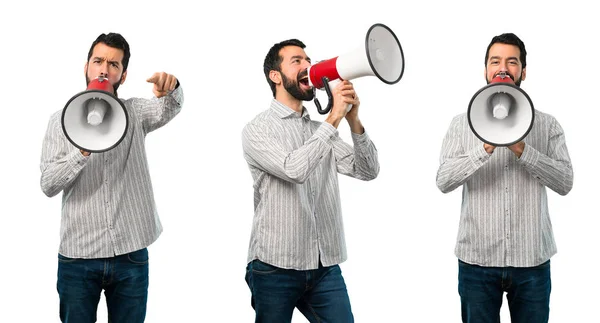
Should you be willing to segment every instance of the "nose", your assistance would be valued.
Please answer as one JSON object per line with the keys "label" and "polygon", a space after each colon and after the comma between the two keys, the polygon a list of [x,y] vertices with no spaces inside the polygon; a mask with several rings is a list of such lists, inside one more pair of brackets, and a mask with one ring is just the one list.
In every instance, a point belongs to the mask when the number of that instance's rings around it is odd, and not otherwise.
{"label": "nose", "polygon": [[103,62],[100,67],[100,69],[99,71],[101,76],[107,77],[108,75],[108,64],[107,62]]}
{"label": "nose", "polygon": [[507,66],[505,62],[501,62],[499,65],[499,71],[504,71],[504,72],[508,71]]}
{"label": "nose", "polygon": [[311,65],[311,63],[309,61],[305,60],[304,60],[303,59],[301,67],[304,69],[306,69],[310,67]]}

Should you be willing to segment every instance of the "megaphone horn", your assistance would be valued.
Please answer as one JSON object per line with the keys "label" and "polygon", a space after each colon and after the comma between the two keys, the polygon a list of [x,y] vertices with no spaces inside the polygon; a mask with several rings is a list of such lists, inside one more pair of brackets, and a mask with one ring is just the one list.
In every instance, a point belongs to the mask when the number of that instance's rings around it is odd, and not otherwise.
{"label": "megaphone horn", "polygon": [[113,87],[105,77],[101,76],[90,81],[86,90],[77,94],[70,99],[65,106],[62,112],[61,121],[63,132],[68,140],[75,146],[84,151],[97,153],[107,151],[114,148],[122,141],[126,134],[128,126],[128,114],[124,105],[113,93]]}
{"label": "megaphone horn", "polygon": [[[330,89],[343,80],[349,80],[365,76],[376,76],[383,82],[387,84],[396,84],[401,78],[404,71],[404,56],[400,43],[392,30],[388,27],[379,23],[371,26],[366,34],[364,45],[359,46],[356,50],[350,52],[324,61],[319,62],[311,66],[308,71],[309,83],[315,89],[325,89],[328,96],[328,106],[323,110],[316,96],[314,101],[320,114],[325,114],[329,112],[333,104],[333,98]],[[351,109],[353,105],[348,105],[347,112]]]}
{"label": "megaphone horn", "polygon": [[524,90],[514,84],[513,80],[504,72],[497,76],[488,84],[475,93],[470,102],[467,113],[469,125],[472,131],[481,141],[494,146],[510,146],[524,139],[530,131],[533,126],[534,118],[534,109],[533,104],[530,98]]}

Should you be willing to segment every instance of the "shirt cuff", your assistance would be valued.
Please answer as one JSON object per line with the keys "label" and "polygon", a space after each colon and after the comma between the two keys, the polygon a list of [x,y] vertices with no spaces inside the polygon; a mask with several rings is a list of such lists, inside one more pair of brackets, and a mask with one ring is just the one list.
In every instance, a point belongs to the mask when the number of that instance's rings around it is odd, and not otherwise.
{"label": "shirt cuff", "polygon": [[484,147],[483,144],[479,144],[471,150],[470,157],[471,160],[475,167],[478,168],[482,166],[490,157],[491,155],[487,153],[487,152]]}
{"label": "shirt cuff", "polygon": [[332,141],[334,137],[338,135],[338,133],[337,129],[327,122],[323,122],[319,128],[315,131],[314,136],[315,136],[328,143]]}
{"label": "shirt cuff", "polygon": [[178,104],[180,106],[182,105],[183,101],[183,94],[182,87],[178,86],[175,89],[170,92],[168,96],[172,97]]}
{"label": "shirt cuff", "polygon": [[525,143],[524,149],[521,155],[517,160],[517,162],[526,167],[534,167],[537,163],[539,156],[539,152],[537,151],[529,145]]}
{"label": "shirt cuff", "polygon": [[358,134],[351,132],[351,136],[354,143],[359,145],[363,145],[369,142],[370,140],[369,136],[367,134],[366,129],[362,134]]}
{"label": "shirt cuff", "polygon": [[70,154],[69,163],[71,166],[71,170],[72,174],[78,174],[88,161],[91,155],[89,156],[84,156],[78,148],[75,148]]}

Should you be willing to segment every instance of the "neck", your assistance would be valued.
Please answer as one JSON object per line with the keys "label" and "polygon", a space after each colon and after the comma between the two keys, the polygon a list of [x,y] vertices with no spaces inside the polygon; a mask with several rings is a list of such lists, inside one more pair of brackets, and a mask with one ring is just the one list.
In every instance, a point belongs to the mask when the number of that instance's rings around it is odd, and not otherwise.
{"label": "neck", "polygon": [[300,114],[302,113],[302,101],[297,99],[292,96],[286,91],[284,89],[280,89],[277,93],[275,97],[276,100],[280,102],[289,107],[295,111]]}

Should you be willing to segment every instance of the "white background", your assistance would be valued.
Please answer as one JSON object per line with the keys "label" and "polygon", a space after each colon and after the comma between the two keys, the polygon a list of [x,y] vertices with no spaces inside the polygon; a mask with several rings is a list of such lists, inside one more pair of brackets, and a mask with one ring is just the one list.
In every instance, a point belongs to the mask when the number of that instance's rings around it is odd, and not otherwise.
{"label": "white background", "polygon": [[[564,129],[575,174],[574,188],[565,198],[549,190],[549,205],[559,252],[552,260],[551,322],[581,322],[593,320],[600,300],[597,252],[600,240],[598,226],[598,116],[598,17],[584,1],[539,2],[421,1],[365,1],[355,4],[345,1],[216,2],[208,4],[170,0],[127,4],[123,1],[75,2],[13,2],[4,4],[0,15],[2,115],[0,233],[2,290],[0,303],[2,322],[59,322],[56,277],[61,197],[47,198],[39,188],[41,147],[49,116],[85,87],[83,70],[90,44],[101,32],[119,32],[127,38],[132,52],[127,81],[119,90],[120,97],[151,97],[151,87],[144,79],[161,70],[178,76],[186,96],[183,111],[171,123],[146,137],[155,198],[165,233],[150,248],[150,287],[146,322],[254,322],[244,275],[253,211],[252,180],[242,153],[241,130],[248,121],[268,107],[272,96],[262,71],[263,58],[273,43],[296,37],[307,44],[306,52],[315,61],[341,55],[361,45],[368,27],[383,22],[395,32],[404,50],[406,66],[402,81],[390,87],[372,76],[353,80],[361,100],[361,119],[377,147],[382,171],[374,181],[364,182],[341,176],[341,192],[349,259],[341,265],[357,322],[460,322],[460,303],[457,291],[457,262],[453,252],[460,211],[461,189],[445,195],[434,185],[442,140],[453,116],[465,112],[472,96],[484,83],[484,51],[494,35],[513,31],[525,42],[528,51],[527,80],[521,84],[538,109],[555,116]],[[106,308],[103,296],[98,310],[98,322],[106,322]],[[306,103],[313,119],[323,120],[311,103]],[[349,138],[349,128],[345,122],[339,129],[343,138]],[[503,322],[509,322],[506,301],[502,311]],[[292,322],[306,322],[297,311]]]}

